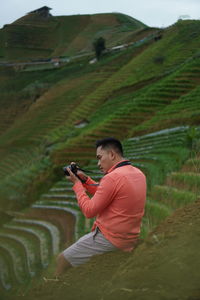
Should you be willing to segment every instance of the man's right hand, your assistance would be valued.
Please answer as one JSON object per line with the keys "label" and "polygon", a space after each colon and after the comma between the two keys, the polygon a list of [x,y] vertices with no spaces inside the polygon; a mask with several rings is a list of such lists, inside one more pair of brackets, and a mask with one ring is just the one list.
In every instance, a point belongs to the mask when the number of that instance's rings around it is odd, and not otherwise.
{"label": "man's right hand", "polygon": [[[77,173],[77,174],[85,183],[87,181],[88,177],[83,171],[78,170]],[[71,162],[71,164],[76,164],[78,166],[75,162]]]}

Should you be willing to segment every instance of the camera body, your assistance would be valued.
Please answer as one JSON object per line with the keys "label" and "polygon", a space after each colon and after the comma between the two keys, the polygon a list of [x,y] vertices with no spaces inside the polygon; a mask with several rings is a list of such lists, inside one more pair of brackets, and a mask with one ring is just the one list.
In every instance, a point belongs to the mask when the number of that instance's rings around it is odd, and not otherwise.
{"label": "camera body", "polygon": [[64,174],[67,176],[71,176],[70,175],[67,169],[68,168],[76,175],[78,170],[79,170],[78,166],[75,164],[70,164],[70,165],[63,167]]}

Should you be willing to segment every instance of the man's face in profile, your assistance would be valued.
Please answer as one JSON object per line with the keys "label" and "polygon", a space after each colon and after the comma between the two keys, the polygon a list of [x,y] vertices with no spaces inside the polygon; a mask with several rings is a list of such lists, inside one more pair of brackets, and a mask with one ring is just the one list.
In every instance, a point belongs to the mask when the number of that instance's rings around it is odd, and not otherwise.
{"label": "man's face in profile", "polygon": [[96,151],[96,155],[98,162],[98,166],[103,173],[106,174],[110,168],[114,165],[112,157],[113,157],[112,153],[113,153],[111,149],[102,149],[102,146],[99,146]]}

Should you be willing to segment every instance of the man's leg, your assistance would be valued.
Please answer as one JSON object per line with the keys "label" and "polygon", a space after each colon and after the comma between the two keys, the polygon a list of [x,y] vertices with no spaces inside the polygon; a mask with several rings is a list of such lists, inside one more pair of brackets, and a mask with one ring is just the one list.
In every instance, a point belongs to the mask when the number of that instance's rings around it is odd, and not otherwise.
{"label": "man's leg", "polygon": [[64,257],[63,253],[60,253],[57,258],[57,262],[56,267],[55,276],[58,277],[62,275],[65,271],[71,267],[73,266],[67,261],[68,260]]}
{"label": "man's leg", "polygon": [[102,254],[106,252],[118,250],[118,249],[107,240],[106,239],[96,227],[96,230],[87,234],[82,237],[76,242],[66,249],[58,256],[56,269],[55,276],[59,276],[63,274],[65,271],[71,267],[75,267],[85,263],[89,261],[92,256]]}

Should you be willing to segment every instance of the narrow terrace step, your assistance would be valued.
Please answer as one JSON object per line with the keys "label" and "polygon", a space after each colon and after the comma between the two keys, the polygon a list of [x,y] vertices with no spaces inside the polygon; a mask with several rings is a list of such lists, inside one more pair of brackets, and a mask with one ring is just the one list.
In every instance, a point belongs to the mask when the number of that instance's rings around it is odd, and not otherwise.
{"label": "narrow terrace step", "polygon": [[37,203],[35,203],[36,207],[31,206],[29,210],[27,212],[25,216],[26,219],[29,219],[37,221],[47,222],[53,224],[58,229],[59,233],[60,246],[67,243],[67,244],[71,244],[73,242],[74,238],[74,230],[77,219],[71,212],[63,210],[62,207],[57,207],[61,209],[54,209],[55,204],[54,206],[52,203],[53,208],[48,208],[49,204],[48,205],[45,200],[46,204],[42,205],[37,205]]}
{"label": "narrow terrace step", "polygon": [[183,137],[185,136],[187,131],[189,128],[189,126],[180,126],[178,127],[165,129],[151,133],[142,136],[134,137],[129,139],[123,144],[128,145],[129,145],[133,143],[145,143],[145,145],[148,141],[151,144],[155,142],[161,141],[165,139],[171,140],[174,138]]}
{"label": "narrow terrace step", "polygon": [[50,193],[52,194],[43,194],[41,197],[41,199],[54,200],[56,200],[67,199],[65,200],[69,199],[73,200],[77,198],[76,197],[75,195],[63,194],[54,194]]}
{"label": "narrow terrace step", "polygon": [[72,188],[73,184],[68,180],[65,178],[64,171],[63,174],[64,180],[56,182],[52,187],[53,188],[50,188],[49,192],[54,192],[56,193],[63,192],[67,193],[65,192],[70,192]]}
{"label": "narrow terrace step", "polygon": [[15,233],[27,239],[32,245],[31,250],[34,255],[36,255],[36,257],[32,259],[33,263],[32,261],[33,266],[38,266],[38,264],[41,264],[44,269],[48,266],[51,254],[52,254],[51,236],[44,226],[42,227],[36,226],[38,227],[27,226],[27,223],[21,221],[21,222],[16,219],[17,220],[13,220],[10,224],[5,225],[4,227],[11,230]]}
{"label": "narrow terrace step", "polygon": [[146,144],[145,141],[136,143],[129,144],[128,146],[124,146],[125,151],[128,153],[140,151],[146,150],[150,150],[150,151],[154,150],[158,150],[162,148],[164,149],[170,147],[177,147],[182,146],[187,143],[186,142],[185,139],[179,138],[171,139],[167,139],[163,138],[156,141],[155,140],[151,142],[147,141],[146,140]]}
{"label": "narrow terrace step", "polygon": [[170,128],[165,130],[155,131],[153,133],[147,134],[143,136],[138,136],[128,139],[127,142],[128,144],[134,142],[153,142],[158,141],[161,139],[167,139],[180,138],[185,136],[189,127],[184,128],[180,127],[177,127],[175,132],[170,132]]}
{"label": "narrow terrace step", "polygon": [[16,223],[10,222],[12,223],[5,224],[4,227],[4,234],[8,236],[8,237],[17,238],[24,246],[27,250],[27,259],[29,267],[33,276],[35,275],[37,271],[37,267],[41,265],[40,256],[39,246],[40,246],[38,242],[38,236],[37,236],[32,232],[28,229],[26,230],[14,224]]}
{"label": "narrow terrace step", "polygon": [[24,260],[19,256],[18,252],[15,247],[8,242],[4,240],[5,241],[1,241],[0,248],[0,260],[4,262],[2,266],[2,270],[0,267],[0,272],[2,280],[2,282],[4,277],[4,273],[6,274],[6,278],[5,280],[6,282],[11,280],[12,283],[16,282],[17,283],[22,283],[24,280],[24,276],[27,274],[23,272],[26,270],[22,267],[21,262]]}
{"label": "narrow terrace step", "polygon": [[36,202],[36,205],[48,205],[55,206],[55,205],[59,207],[71,207],[72,209],[79,210],[79,206],[77,202],[65,201],[59,200],[55,200],[53,201],[49,200],[47,201],[40,201]]}
{"label": "narrow terrace step", "polygon": [[18,224],[22,224],[22,225],[32,229],[33,230],[37,228],[41,231],[42,228],[42,231],[48,231],[49,234],[51,238],[51,251],[53,255],[57,254],[59,251],[60,238],[60,234],[58,229],[56,226],[49,222],[40,220],[28,219],[14,219],[13,221]]}
{"label": "narrow terrace step", "polygon": [[58,182],[52,187],[55,188],[66,188],[67,189],[72,187],[73,185],[69,180],[68,182],[65,178],[64,180]]}
{"label": "narrow terrace step", "polygon": [[28,278],[32,277],[34,273],[31,271],[29,261],[27,257],[27,249],[24,245],[23,242],[19,241],[16,237],[11,237],[1,232],[0,237],[0,248],[2,247],[7,250],[10,255],[12,258],[12,262],[15,271],[16,277],[20,282],[24,282]]}
{"label": "narrow terrace step", "polygon": [[13,276],[11,276],[8,264],[5,259],[3,259],[2,255],[1,257],[1,252],[0,255],[0,284],[3,288],[4,289],[8,291],[9,290],[13,287],[12,286],[13,283],[11,277]]}
{"label": "narrow terrace step", "polygon": [[183,173],[184,172],[200,173],[200,157],[199,159],[197,158],[193,158],[188,160],[187,161],[184,165],[182,169]]}
{"label": "narrow terrace step", "polygon": [[2,230],[0,234],[0,238],[2,238],[9,239],[15,241],[21,245],[23,247],[24,251],[24,260],[26,261],[28,269],[28,271],[31,277],[33,277],[36,273],[36,254],[34,250],[33,249],[33,242],[26,237],[16,232],[16,229],[10,227],[13,227],[10,225],[8,225],[9,227],[5,227],[3,231]]}
{"label": "narrow terrace step", "polygon": [[170,186],[162,185],[157,185],[155,186],[154,186],[151,192],[151,197],[156,201],[159,203],[163,203],[169,207],[173,209],[174,209],[185,206],[186,205],[189,203],[194,202],[196,199],[197,201],[197,195],[194,193],[189,191],[183,190],[178,189]]}
{"label": "narrow terrace step", "polygon": [[81,148],[79,150],[75,151],[72,149],[71,152],[68,148],[67,151],[66,157],[70,156],[69,155],[74,157],[74,158],[78,157],[78,159],[80,155],[85,158],[89,158],[88,157],[90,158],[93,154],[94,150],[93,152],[83,152]]}
{"label": "narrow terrace step", "polygon": [[[66,152],[62,152],[64,153],[59,153],[54,156],[54,158],[56,162],[56,164],[59,164],[61,166],[65,166],[66,164],[66,158],[69,162],[74,161],[74,157],[73,153],[68,153],[67,158],[66,156]],[[76,159],[76,163],[78,163],[78,165],[82,166],[88,163],[92,157],[92,154],[89,158],[83,157],[80,156],[82,155],[77,155]]]}
{"label": "narrow terrace step", "polygon": [[68,207],[67,202],[65,206],[58,205],[49,203],[47,206],[47,204],[43,204],[37,203],[33,205],[32,204],[32,208],[46,211],[50,210],[56,213],[60,211],[72,214],[75,218],[76,221],[75,226],[75,237],[77,240],[80,236],[80,233],[81,231],[79,227],[82,227],[83,229],[84,223],[83,216],[81,212],[77,209],[73,207]]}
{"label": "narrow terrace step", "polygon": [[49,190],[49,194],[59,194],[57,195],[63,194],[67,194],[65,193],[69,194],[72,193],[73,195],[72,187],[68,187],[66,184],[66,187],[60,187],[52,188]]}
{"label": "narrow terrace step", "polygon": [[170,147],[169,148],[166,146],[169,146],[169,143],[162,142],[164,143],[157,146],[151,146],[133,147],[133,149],[131,150],[126,150],[126,147],[124,153],[125,151],[126,156],[142,155],[155,154],[162,154],[166,155],[169,154],[173,156],[179,152],[183,145],[183,143],[175,143],[174,145],[170,143]]}
{"label": "narrow terrace step", "polygon": [[167,179],[167,184],[171,186],[176,187],[179,189],[181,189],[191,191],[196,194],[199,195],[200,193],[200,174],[196,173],[189,172],[183,173],[185,172],[173,172]]}

